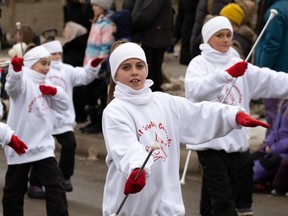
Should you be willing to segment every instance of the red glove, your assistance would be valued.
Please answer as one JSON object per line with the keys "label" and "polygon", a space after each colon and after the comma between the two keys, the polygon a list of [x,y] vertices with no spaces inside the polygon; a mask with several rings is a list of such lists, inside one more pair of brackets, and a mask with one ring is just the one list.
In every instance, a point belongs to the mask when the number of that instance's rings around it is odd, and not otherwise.
{"label": "red glove", "polygon": [[16,55],[12,58],[11,63],[15,72],[18,72],[22,70],[23,63],[24,59],[22,58],[18,58]]}
{"label": "red glove", "polygon": [[266,128],[268,128],[270,125],[266,123],[255,119],[246,113],[244,112],[238,112],[236,116],[236,120],[238,124],[246,127],[251,127],[262,126]]}
{"label": "red glove", "polygon": [[39,88],[41,92],[45,95],[52,95],[52,96],[56,95],[57,91],[57,88],[49,86],[41,85],[40,84]]}
{"label": "red glove", "polygon": [[245,72],[248,66],[248,63],[246,61],[242,61],[240,62],[239,62],[235,64],[226,70],[232,77],[237,77],[242,76]]}
{"label": "red glove", "polygon": [[8,145],[15,150],[16,153],[20,155],[25,153],[27,148],[28,148],[24,142],[20,140],[17,136],[13,135],[12,135],[10,143]]}
{"label": "red glove", "polygon": [[130,175],[126,182],[124,190],[124,194],[126,195],[129,194],[137,193],[141,191],[144,187],[146,183],[146,178],[145,171],[142,171],[138,178],[135,181],[135,178],[138,173],[140,169],[141,168],[137,168],[133,170]]}
{"label": "red glove", "polygon": [[91,62],[91,66],[93,67],[97,67],[103,60],[105,58],[94,58]]}

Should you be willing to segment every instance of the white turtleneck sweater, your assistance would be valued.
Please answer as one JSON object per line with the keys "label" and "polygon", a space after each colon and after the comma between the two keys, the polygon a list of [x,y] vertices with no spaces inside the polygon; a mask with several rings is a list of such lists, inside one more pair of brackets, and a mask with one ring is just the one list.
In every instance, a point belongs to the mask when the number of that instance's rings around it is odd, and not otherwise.
{"label": "white turtleneck sweater", "polygon": [[[202,51],[201,54],[193,59],[188,66],[185,78],[185,94],[186,98],[193,102],[207,101],[220,102],[223,100],[224,96],[232,84],[233,78],[225,70],[227,69],[236,63],[243,60],[236,56],[232,49],[225,53],[217,51],[207,44],[203,44],[199,46]],[[245,75],[238,77],[236,82],[225,102],[227,104],[235,106],[240,106],[249,112],[250,99],[267,98],[288,98],[288,77],[287,73],[274,71],[268,68],[260,68],[249,63]],[[220,150],[224,150],[229,153],[234,152],[245,152],[249,146],[248,140],[249,136],[247,127],[240,130],[234,130],[224,137],[214,139],[202,145],[187,145],[187,149],[198,150],[205,150],[209,149]],[[218,127],[222,127],[222,125],[218,123]]]}
{"label": "white turtleneck sweater", "polygon": [[200,143],[205,142],[214,138],[225,135],[230,132],[233,128],[240,128],[235,119],[236,114],[241,108],[216,103],[205,102],[199,103],[193,103],[182,97],[172,96],[168,94],[160,92],[152,92],[149,87],[152,85],[152,81],[147,80],[144,88],[140,90],[134,90],[118,82],[115,89],[114,98],[106,107],[103,114],[103,133],[107,150],[106,162],[108,166],[108,171],[104,190],[103,205],[103,216],[109,216],[116,211],[124,197],[124,186],[127,179],[133,169],[141,167],[149,151],[150,147],[153,143],[157,143],[161,149],[154,151],[144,170],[145,170],[147,177],[146,185],[141,192],[129,196],[125,204],[121,210],[121,214],[126,215],[138,215],[136,216],[158,215],[183,216],[185,213],[180,186],[179,177],[180,143],[187,143],[201,145]]}
{"label": "white turtleneck sweater", "polygon": [[53,86],[48,80],[45,80],[46,76],[30,69],[23,67],[22,71],[18,72],[14,72],[12,65],[10,65],[6,79],[5,89],[10,98],[10,108],[8,116],[7,123],[15,132],[19,138],[25,142],[28,147],[27,152],[22,155],[18,155],[14,150],[9,147],[5,147],[5,153],[7,157],[7,161],[9,165],[14,164],[20,164],[39,160],[50,157],[54,157],[55,142],[52,135],[53,123],[52,109],[58,112],[63,112],[68,109],[68,97],[62,88],[57,87],[57,93],[55,96],[47,95],[43,95],[39,89],[39,85],[42,84]]}

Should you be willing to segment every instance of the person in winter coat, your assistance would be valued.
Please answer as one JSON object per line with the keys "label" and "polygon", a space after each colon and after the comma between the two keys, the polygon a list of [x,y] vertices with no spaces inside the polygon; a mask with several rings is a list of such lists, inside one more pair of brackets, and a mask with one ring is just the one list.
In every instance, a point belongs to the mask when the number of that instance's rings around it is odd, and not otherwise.
{"label": "person in winter coat", "polygon": [[[288,106],[288,100],[282,100],[279,106],[278,112],[272,129],[268,136],[266,137],[262,146],[259,151],[252,154],[252,156],[255,160],[254,159],[253,176],[253,180],[255,184],[269,185],[269,182],[271,185],[273,181],[282,160],[288,159],[288,109],[287,104]],[[279,175],[278,179],[282,178]]]}
{"label": "person in winter coat", "polygon": [[189,64],[191,60],[190,49],[190,39],[195,19],[196,10],[199,0],[180,0],[178,6],[178,10],[177,14],[173,31],[173,46],[177,44],[177,43],[181,38],[180,52],[180,56],[179,60],[180,64],[188,65]]}
{"label": "person in winter coat", "polygon": [[132,41],[139,43],[141,43],[147,57],[147,60],[150,73],[149,72],[148,78],[153,80],[154,84],[152,87],[152,91],[162,91],[161,85],[163,84],[162,67],[165,52],[168,47],[172,45],[172,5],[171,0],[123,0],[123,9],[129,9],[132,13],[132,18],[133,22],[132,27]]}
{"label": "person in winter coat", "polygon": [[[83,67],[83,58],[84,60],[86,46],[89,33],[85,27],[77,23],[72,21],[68,21],[65,25],[63,33],[63,51],[62,55],[63,59],[63,63],[65,63],[75,67]],[[85,99],[85,86],[78,86],[73,88],[73,104],[75,109],[76,121],[77,123],[81,123],[87,121],[87,114],[85,111],[86,100]]]}
{"label": "person in winter coat", "polygon": [[[109,60],[111,71],[111,76],[115,86],[114,98],[106,107],[103,113],[103,133],[107,151],[106,162],[108,169],[104,189],[103,203],[102,207],[104,216],[109,216],[116,212],[125,196],[130,194],[122,208],[119,215],[136,215],[140,216],[155,215],[175,215],[184,216],[185,212],[179,179],[179,161],[180,143],[188,143],[202,147],[202,143],[217,137],[226,135],[235,128],[240,128],[240,125],[252,127],[260,125],[267,128],[267,124],[252,118],[236,106],[231,106],[218,103],[205,102],[199,103],[193,103],[183,97],[174,96],[161,92],[152,92],[151,88],[153,81],[146,78],[148,74],[148,65],[144,51],[137,43],[119,41],[114,44]],[[138,178],[134,179],[154,144],[158,146],[152,153],[146,165]]]}
{"label": "person in winter coat", "polygon": [[[113,0],[91,0],[92,9],[94,13],[94,19],[90,30],[84,57],[83,66],[85,66],[91,60],[97,57],[100,58],[107,58],[112,44],[115,40],[113,34],[115,30],[113,26],[113,21],[109,18],[113,12],[111,8],[113,4]],[[89,115],[90,123],[79,129],[83,132],[90,133],[97,133],[102,132],[102,125],[101,125],[103,109],[104,109],[107,103],[107,96],[109,77],[108,68],[103,61],[101,70],[104,70],[101,73],[108,75],[96,79],[88,85],[86,86],[85,93],[87,98],[86,103],[85,109]]]}
{"label": "person in winter coat", "polygon": [[[200,55],[192,59],[186,71],[185,80],[185,95],[190,101],[195,102],[205,101],[220,102],[227,104],[240,106],[249,111],[249,107],[251,99],[266,97],[275,97],[288,98],[288,86],[283,83],[288,83],[288,77],[286,73],[274,71],[268,68],[261,68],[248,63],[248,67],[245,73],[241,73],[241,67],[247,67],[247,63],[240,58],[236,57],[231,46],[233,35],[233,29],[231,23],[226,17],[220,16],[216,16],[205,23],[202,29],[203,44],[199,45],[202,51]],[[203,193],[201,199],[201,215],[211,215],[212,211],[216,215],[237,215],[236,207],[234,197],[236,193],[239,164],[239,154],[248,150],[249,146],[249,135],[247,129],[233,131],[226,136],[212,140],[202,145],[186,145],[190,150],[196,150],[201,164],[203,168]],[[252,178],[246,185],[246,190],[253,190]],[[252,177],[252,163],[250,168],[245,175]],[[232,83],[234,79],[238,79],[234,86],[231,88]],[[239,190],[237,196],[239,196],[245,192]],[[207,199],[206,192],[210,195]],[[250,216],[253,212],[250,209]],[[286,87],[278,88],[282,85]]]}
{"label": "person in winter coat", "polygon": [[48,216],[63,215],[68,215],[67,201],[64,186],[64,179],[62,173],[58,168],[55,156],[55,142],[52,133],[54,123],[52,110],[62,113],[66,111],[69,107],[68,96],[61,87],[54,86],[45,78],[50,68],[50,64],[51,58],[49,53],[43,46],[38,46],[28,51],[22,58],[16,57],[12,58],[6,79],[5,88],[10,100],[10,108],[8,116],[7,123],[10,127],[14,129],[19,138],[28,145],[27,152],[19,157],[11,148],[5,147],[5,152],[7,159],[8,167],[6,173],[2,202],[3,210],[3,215],[8,216],[15,215],[23,215],[24,197],[27,191],[28,175],[31,168],[35,169],[41,183],[45,186],[46,194],[46,210]]}
{"label": "person in winter coat", "polygon": [[[74,67],[68,64],[63,63],[61,59],[63,50],[60,41],[56,40],[45,43],[41,45],[51,54],[51,59],[50,70],[46,77],[54,86],[62,87],[69,97],[69,107],[67,111],[62,114],[53,110],[54,126],[52,134],[61,146],[61,151],[59,163],[59,167],[65,179],[64,183],[65,191],[70,193],[73,189],[71,178],[74,172],[75,159],[76,141],[74,133],[74,130],[76,126],[75,117],[75,112],[73,104],[73,90],[75,86],[83,85],[87,85],[99,76],[100,64],[103,59],[96,58],[90,61],[85,67]],[[44,198],[45,194],[33,168],[31,171],[29,180],[30,184],[27,195],[32,198]]]}
{"label": "person in winter coat", "polygon": [[[278,14],[271,21],[260,39],[258,44],[255,49],[255,65],[262,67],[267,67],[273,70],[279,71],[283,71],[288,73],[288,66],[287,62],[288,56],[288,39],[288,0],[266,0],[266,8],[264,18],[262,23],[259,23],[260,26],[264,26],[268,19],[270,15],[270,10],[273,9],[277,10]],[[264,97],[263,101],[265,117],[268,123],[272,125],[274,121],[277,114],[277,110],[279,99],[275,98],[270,98]],[[270,132],[270,128],[266,132],[266,136],[268,136]]]}

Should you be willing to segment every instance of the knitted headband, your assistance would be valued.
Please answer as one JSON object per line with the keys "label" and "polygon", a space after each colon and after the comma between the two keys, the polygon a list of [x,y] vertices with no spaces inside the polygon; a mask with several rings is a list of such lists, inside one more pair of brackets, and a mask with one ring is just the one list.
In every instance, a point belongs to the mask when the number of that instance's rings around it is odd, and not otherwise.
{"label": "knitted headband", "polygon": [[56,40],[42,44],[43,47],[47,49],[47,50],[50,54],[57,53],[62,53],[63,51],[62,46],[60,42],[61,41]]}
{"label": "knitted headband", "polygon": [[134,58],[142,60],[145,64],[147,69],[147,76],[148,74],[148,67],[145,54],[143,50],[138,44],[130,42],[129,42],[122,44],[115,49],[111,54],[109,58],[109,62],[111,70],[111,75],[114,82],[115,82],[115,76],[119,67],[125,60]]}
{"label": "knitted headband", "polygon": [[238,4],[234,3],[231,3],[222,8],[221,12],[220,10],[220,15],[223,16],[227,17],[229,20],[235,23],[240,26],[242,24],[245,14],[243,10]]}
{"label": "knitted headband", "polygon": [[26,53],[25,53],[23,57],[24,59],[24,66],[30,68],[37,62],[42,58],[50,58],[50,55],[48,51],[42,46],[36,46],[36,47],[30,50]]}
{"label": "knitted headband", "polygon": [[230,22],[226,17],[222,16],[216,16],[218,17],[214,17],[206,22],[203,26],[202,29],[202,35],[204,43],[208,43],[209,39],[217,32],[221,30],[226,29],[230,30],[233,38],[233,30],[232,26]]}

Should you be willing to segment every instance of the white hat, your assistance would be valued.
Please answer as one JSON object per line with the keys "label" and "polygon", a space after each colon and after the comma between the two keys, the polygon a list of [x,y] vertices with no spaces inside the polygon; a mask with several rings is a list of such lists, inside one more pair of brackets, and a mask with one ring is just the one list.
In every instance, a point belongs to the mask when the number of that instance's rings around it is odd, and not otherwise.
{"label": "white hat", "polygon": [[113,2],[113,0],[91,0],[90,2],[91,4],[95,4],[101,7],[106,10],[110,10],[112,6]]}
{"label": "white hat", "polygon": [[23,57],[24,59],[24,66],[30,68],[37,62],[42,58],[50,58],[50,53],[42,46],[35,46],[37,47],[33,48],[26,53],[25,53]]}
{"label": "white hat", "polygon": [[42,44],[43,47],[47,49],[47,50],[50,54],[57,53],[62,53],[63,51],[62,46],[60,42],[61,41],[55,40]]}
{"label": "white hat", "polygon": [[10,57],[14,57],[16,55],[18,57],[23,57],[23,53],[27,47],[27,44],[24,42],[20,42],[22,43],[18,43],[14,45],[13,46],[8,52],[8,54]]}
{"label": "white hat", "polygon": [[203,25],[202,30],[203,43],[208,43],[209,39],[217,32],[223,29],[227,29],[231,31],[232,37],[233,35],[233,29],[231,23],[228,18],[227,18],[223,16],[216,16],[209,20]]}
{"label": "white hat", "polygon": [[109,58],[109,62],[111,71],[111,75],[114,82],[116,81],[114,79],[117,71],[122,62],[126,61],[125,60],[134,58],[142,60],[145,64],[147,69],[147,76],[148,74],[148,67],[146,59],[145,53],[141,47],[137,44],[132,42],[126,42],[128,43],[124,43],[117,47],[111,54]]}

